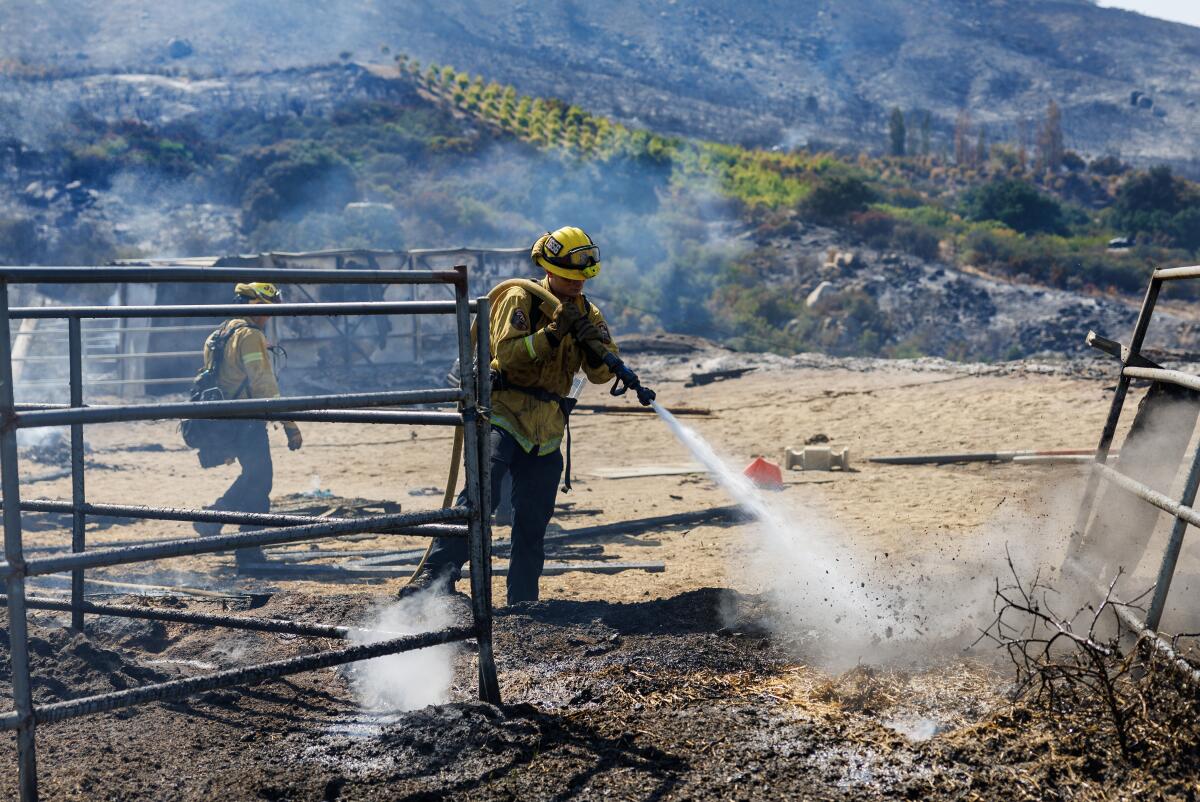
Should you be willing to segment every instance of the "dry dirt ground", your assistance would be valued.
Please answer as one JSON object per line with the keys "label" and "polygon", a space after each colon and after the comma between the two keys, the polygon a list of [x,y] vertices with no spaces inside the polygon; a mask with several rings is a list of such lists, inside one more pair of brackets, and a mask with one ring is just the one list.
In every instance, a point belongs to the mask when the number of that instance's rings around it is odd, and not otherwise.
{"label": "dry dirt ground", "polygon": [[[448,704],[401,714],[362,711],[345,671],[330,670],[40,727],[38,738],[41,783],[47,799],[478,799],[1044,798],[1194,797],[1199,786],[1191,764],[1155,781],[1064,741],[1051,720],[1007,701],[1008,665],[988,648],[919,648],[885,662],[866,649],[835,670],[821,669],[835,643],[792,638],[763,626],[772,577],[760,569],[755,524],[725,522],[590,540],[617,562],[664,562],[664,572],[572,573],[542,579],[542,602],[497,611],[496,646],[503,708],[474,703],[474,657],[460,650]],[[644,362],[663,403],[710,408],[712,415],[685,419],[732,462],[741,466],[759,453],[773,459],[818,433],[852,449],[854,471],[790,474],[771,503],[837,533],[848,551],[880,561],[877,581],[908,575],[986,602],[1002,566],[979,557],[1003,539],[1061,556],[1060,540],[1083,475],[1079,466],[999,464],[896,467],[866,463],[874,455],[1093,447],[1106,413],[1113,379],[1105,367],[955,366],[937,362],[771,361],[741,378],[698,387],[683,385],[689,371],[725,363],[683,357]],[[56,613],[33,614],[37,698],[47,701],[329,648],[334,642],[93,617],[83,634],[71,633]],[[602,469],[688,464],[688,455],[652,415],[578,413],[574,422],[575,487],[556,522],[563,530],[730,504],[722,490],[703,474],[600,479]],[[451,441],[448,430],[310,424],[303,451],[289,454],[275,431],[275,497],[318,489],[338,496],[396,500],[409,510],[438,506]],[[151,596],[143,602],[353,625],[364,623],[401,580],[338,584],[253,580],[236,577],[230,555],[95,571],[95,579],[206,589],[230,595],[229,600],[183,594]],[[170,423],[98,426],[89,431],[88,499],[192,507],[211,502],[233,476],[233,468],[201,471]],[[190,534],[187,525],[140,522],[92,528],[89,545]],[[69,479],[26,482],[24,497],[70,498]],[[14,798],[14,741],[0,743],[0,794]],[[349,549],[419,546],[412,538],[378,538],[336,546]],[[68,534],[54,529],[26,533],[28,547],[62,545]],[[1194,554],[1187,554],[1175,596],[1193,599]],[[57,468],[26,461],[23,474],[30,481]],[[594,387],[583,403],[610,400]],[[96,593],[124,591],[120,586],[91,585]],[[62,589],[52,582],[36,586],[40,594]]]}

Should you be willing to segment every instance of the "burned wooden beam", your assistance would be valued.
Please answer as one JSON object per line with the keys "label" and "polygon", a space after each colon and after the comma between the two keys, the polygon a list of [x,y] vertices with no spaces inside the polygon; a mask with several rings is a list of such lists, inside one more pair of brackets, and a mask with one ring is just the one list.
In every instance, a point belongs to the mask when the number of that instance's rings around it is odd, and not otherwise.
{"label": "burned wooden beam", "polygon": [[696,373],[692,373],[690,379],[685,385],[685,387],[692,387],[705,385],[716,382],[740,377],[758,368],[753,367],[748,367]]}

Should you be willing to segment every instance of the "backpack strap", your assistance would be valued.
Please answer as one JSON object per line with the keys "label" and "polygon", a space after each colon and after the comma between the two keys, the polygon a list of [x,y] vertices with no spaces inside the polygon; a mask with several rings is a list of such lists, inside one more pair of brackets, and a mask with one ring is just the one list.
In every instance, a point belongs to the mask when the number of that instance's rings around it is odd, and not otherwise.
{"label": "backpack strap", "polygon": [[[219,377],[221,367],[224,360],[226,347],[234,334],[238,331],[245,328],[258,328],[249,322],[240,320],[226,328],[225,324],[213,331],[206,340],[206,347],[212,355],[212,363],[210,369],[215,377]],[[232,395],[235,400],[249,388],[249,377],[247,376]]]}

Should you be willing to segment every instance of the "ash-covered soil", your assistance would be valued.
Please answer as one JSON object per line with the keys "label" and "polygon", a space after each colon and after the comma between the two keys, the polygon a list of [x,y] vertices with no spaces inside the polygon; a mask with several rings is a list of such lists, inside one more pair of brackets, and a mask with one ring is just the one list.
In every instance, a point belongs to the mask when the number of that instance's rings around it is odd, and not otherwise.
{"label": "ash-covered soil", "polygon": [[[1051,798],[1116,794],[1130,773],[1075,748],[1039,713],[1010,705],[1002,695],[1007,677],[974,659],[954,659],[918,668],[856,669],[835,677],[805,667],[804,655],[773,641],[757,624],[758,598],[710,588],[640,602],[548,601],[501,610],[496,619],[496,646],[505,705],[498,708],[474,701],[474,657],[466,647],[458,655],[451,703],[406,713],[361,711],[345,670],[316,672],[239,689],[213,691],[182,702],[152,704],[38,728],[38,743],[43,799],[315,800],[476,799],[700,799]],[[32,620],[37,696],[43,702],[336,646],[335,642],[93,618],[82,635],[64,630],[65,619],[37,613]],[[372,603],[367,596],[309,596],[289,592],[246,614],[349,623],[363,622]],[[1,747],[0,795],[15,798],[12,735]],[[1183,765],[1151,791],[1182,791],[1194,766]],[[3,665],[0,691],[9,692],[7,664]],[[170,599],[144,603],[181,605]]]}

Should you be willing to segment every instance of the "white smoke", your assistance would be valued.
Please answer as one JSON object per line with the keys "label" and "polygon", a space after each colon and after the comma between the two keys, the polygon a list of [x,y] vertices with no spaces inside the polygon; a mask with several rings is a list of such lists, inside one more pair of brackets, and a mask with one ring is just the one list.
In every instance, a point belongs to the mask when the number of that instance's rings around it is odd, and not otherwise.
{"label": "white smoke", "polygon": [[[446,644],[429,648],[381,657],[355,664],[351,677],[362,708],[371,712],[407,711],[448,702],[453,678],[453,664],[456,644]],[[374,643],[407,634],[418,634],[446,628],[455,623],[451,598],[432,589],[378,609],[366,627],[371,631],[350,638],[356,644]]]}

